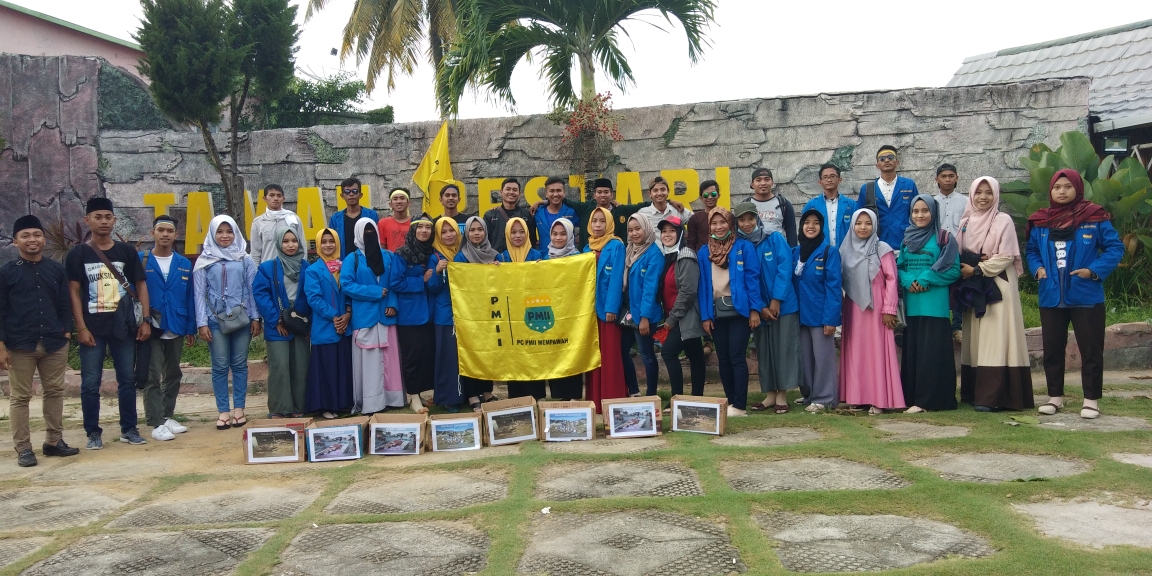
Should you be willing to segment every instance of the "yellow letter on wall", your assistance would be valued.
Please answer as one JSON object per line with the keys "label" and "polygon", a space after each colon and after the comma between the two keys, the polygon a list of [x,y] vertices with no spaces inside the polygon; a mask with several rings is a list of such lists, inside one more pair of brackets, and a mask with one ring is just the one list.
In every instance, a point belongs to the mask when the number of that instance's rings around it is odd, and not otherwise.
{"label": "yellow letter on wall", "polygon": [[477,203],[479,215],[482,217],[487,211],[500,205],[500,201],[492,201],[492,193],[500,190],[502,178],[485,178],[478,181]]}
{"label": "yellow letter on wall", "polygon": [[538,176],[528,180],[522,191],[524,198],[529,206],[538,201],[546,201],[544,194],[545,183],[549,177],[544,176]]}
{"label": "yellow letter on wall", "polygon": [[718,184],[718,191],[719,193],[717,205],[731,209],[730,180],[730,167],[717,167],[715,170],[715,179]]}
{"label": "yellow letter on wall", "polygon": [[644,201],[643,189],[640,178],[639,172],[621,172],[617,174],[616,189],[616,195],[617,203],[623,205],[640,203]]}
{"label": "yellow letter on wall", "polygon": [[305,241],[315,238],[319,231],[327,226],[327,220],[321,196],[320,187],[303,187],[297,189],[297,198],[296,213],[301,220],[305,234]]}
{"label": "yellow letter on wall", "polygon": [[[687,205],[699,198],[699,176],[696,170],[692,169],[674,169],[670,170],[661,170],[661,176],[668,182],[669,194],[669,199],[678,201]],[[676,182],[684,183],[686,187],[685,193],[681,195],[676,192]]]}
{"label": "yellow letter on wall", "polygon": [[580,190],[579,197],[581,201],[586,201],[585,178],[583,175],[569,175],[568,179],[570,187]]}
{"label": "yellow letter on wall", "polygon": [[187,218],[185,234],[185,252],[189,255],[195,255],[200,253],[205,237],[209,233],[208,226],[215,214],[210,193],[201,191],[188,193],[187,198]]}
{"label": "yellow letter on wall", "polygon": [[154,217],[168,214],[168,210],[169,206],[176,204],[176,197],[175,193],[145,193],[143,196],[143,204],[147,206],[154,206]]}

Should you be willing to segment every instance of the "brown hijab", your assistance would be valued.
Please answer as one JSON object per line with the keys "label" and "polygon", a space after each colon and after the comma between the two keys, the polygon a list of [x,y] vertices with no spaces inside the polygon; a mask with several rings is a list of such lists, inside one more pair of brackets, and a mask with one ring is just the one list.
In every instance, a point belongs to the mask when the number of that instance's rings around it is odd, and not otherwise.
{"label": "brown hijab", "polygon": [[708,212],[708,217],[709,229],[712,219],[718,215],[722,217],[728,224],[728,233],[722,238],[718,238],[714,235],[709,234],[708,248],[709,246],[709,260],[721,268],[728,268],[728,258],[729,252],[736,239],[735,228],[735,219],[730,211],[723,207],[717,206]]}

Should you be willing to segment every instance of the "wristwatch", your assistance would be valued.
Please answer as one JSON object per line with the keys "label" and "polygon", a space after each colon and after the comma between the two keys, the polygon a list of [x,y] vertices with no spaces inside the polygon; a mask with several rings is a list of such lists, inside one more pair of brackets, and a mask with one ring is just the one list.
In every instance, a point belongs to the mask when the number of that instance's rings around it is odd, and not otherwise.
{"label": "wristwatch", "polygon": [[1095,281],[1100,281],[1100,279],[1098,275],[1095,271],[1091,271],[1091,279]]}

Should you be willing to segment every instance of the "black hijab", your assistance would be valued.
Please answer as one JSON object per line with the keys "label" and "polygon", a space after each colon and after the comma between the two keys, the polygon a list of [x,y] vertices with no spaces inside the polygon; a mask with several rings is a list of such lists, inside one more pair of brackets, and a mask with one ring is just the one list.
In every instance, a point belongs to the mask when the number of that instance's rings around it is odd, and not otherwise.
{"label": "black hijab", "polygon": [[[810,209],[803,213],[800,222],[800,228],[798,237],[800,249],[799,262],[806,262],[812,253],[817,249],[825,242],[824,223],[824,217],[818,210]],[[818,218],[820,225],[820,231],[815,238],[808,238],[803,232],[803,226],[809,215],[814,215]]]}
{"label": "black hijab", "polygon": [[374,226],[366,226],[363,231],[363,239],[365,259],[368,266],[372,271],[374,275],[378,277],[382,275],[384,271],[384,265],[382,251],[379,242],[377,232]]}
{"label": "black hijab", "polygon": [[431,226],[433,221],[426,215],[422,215],[412,220],[406,237],[405,244],[396,250],[396,255],[410,264],[417,265],[426,265],[435,250],[433,240],[436,231],[434,230],[427,241],[421,241],[417,239],[417,228],[419,223],[427,223]]}

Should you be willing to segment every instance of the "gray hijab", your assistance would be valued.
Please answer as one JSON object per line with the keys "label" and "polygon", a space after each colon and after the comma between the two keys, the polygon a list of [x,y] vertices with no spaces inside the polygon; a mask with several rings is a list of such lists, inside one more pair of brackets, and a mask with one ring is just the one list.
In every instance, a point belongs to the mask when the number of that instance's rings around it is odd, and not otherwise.
{"label": "gray hijab", "polygon": [[575,245],[574,227],[568,219],[564,218],[560,218],[553,223],[552,228],[560,224],[565,230],[567,236],[567,240],[565,246],[561,248],[557,248],[549,242],[548,247],[549,255],[549,259],[563,257],[581,253]]}
{"label": "gray hijab", "polygon": [[[889,245],[879,240],[876,231],[877,215],[868,209],[858,209],[853,213],[848,233],[839,250],[841,257],[843,275],[842,276],[843,287],[847,296],[864,312],[873,305],[871,284],[880,270],[880,258],[894,250]],[[859,217],[866,214],[871,220],[874,226],[870,237],[862,240],[855,235],[854,228]]]}
{"label": "gray hijab", "polygon": [[[464,240],[461,244],[461,251],[469,263],[474,263],[489,264],[495,262],[497,256],[497,252],[490,244],[488,237],[487,228],[483,220],[476,216],[472,216],[466,220],[464,235]],[[478,222],[485,231],[485,238],[481,243],[477,244],[472,243],[468,238],[468,231],[471,227],[473,221]]]}
{"label": "gray hijab", "polygon": [[[286,220],[282,220],[278,224],[273,235],[276,240],[275,246],[280,264],[284,273],[284,288],[291,304],[295,304],[300,272],[307,248],[298,225],[292,225]],[[283,237],[290,231],[297,237],[298,248],[295,254],[291,256],[285,254],[282,250]]]}
{"label": "gray hijab", "polygon": [[[910,213],[918,201],[924,201],[931,213],[931,219],[928,225],[922,228],[912,223],[905,229],[904,246],[911,252],[916,253],[921,252],[931,238],[938,238],[940,235],[938,202],[931,196],[926,194],[920,194],[915,197],[910,205]],[[957,262],[959,255],[959,247],[955,237],[945,232],[946,240],[940,246],[940,256],[931,267],[933,271],[944,272]]]}

